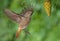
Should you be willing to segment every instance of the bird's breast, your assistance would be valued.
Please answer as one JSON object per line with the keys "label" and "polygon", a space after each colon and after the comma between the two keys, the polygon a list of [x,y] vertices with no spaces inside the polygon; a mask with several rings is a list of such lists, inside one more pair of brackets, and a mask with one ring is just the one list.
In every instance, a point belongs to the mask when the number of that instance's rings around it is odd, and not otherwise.
{"label": "bird's breast", "polygon": [[27,18],[23,18],[20,22],[20,23],[21,28],[25,28],[29,23],[30,21],[31,20]]}

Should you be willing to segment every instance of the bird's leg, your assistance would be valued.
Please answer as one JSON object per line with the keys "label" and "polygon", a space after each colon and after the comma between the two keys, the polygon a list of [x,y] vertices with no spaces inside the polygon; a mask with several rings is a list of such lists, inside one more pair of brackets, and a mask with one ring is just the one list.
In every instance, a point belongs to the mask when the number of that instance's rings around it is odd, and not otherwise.
{"label": "bird's leg", "polygon": [[27,31],[29,30],[25,29],[24,28],[24,32],[28,35],[31,35],[31,33]]}

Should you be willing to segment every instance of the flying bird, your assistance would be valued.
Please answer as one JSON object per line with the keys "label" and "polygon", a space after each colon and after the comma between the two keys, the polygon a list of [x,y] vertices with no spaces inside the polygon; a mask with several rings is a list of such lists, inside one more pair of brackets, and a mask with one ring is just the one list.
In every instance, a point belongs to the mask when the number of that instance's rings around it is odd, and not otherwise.
{"label": "flying bird", "polygon": [[16,39],[18,37],[20,32],[27,27],[27,26],[30,22],[32,13],[33,13],[33,9],[31,8],[27,8],[29,9],[25,9],[24,12],[23,10],[21,14],[17,14],[14,12],[8,9],[4,9],[4,13],[5,13],[7,17],[13,20],[18,23],[18,28],[16,34]]}

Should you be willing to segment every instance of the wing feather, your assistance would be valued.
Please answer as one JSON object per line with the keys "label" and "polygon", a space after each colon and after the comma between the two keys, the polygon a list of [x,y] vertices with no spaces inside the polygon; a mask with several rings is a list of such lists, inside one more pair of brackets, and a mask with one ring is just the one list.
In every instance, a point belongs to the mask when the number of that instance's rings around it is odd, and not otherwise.
{"label": "wing feather", "polygon": [[17,15],[17,14],[13,12],[8,9],[4,9],[5,14],[11,19],[19,23],[20,21],[19,15]]}

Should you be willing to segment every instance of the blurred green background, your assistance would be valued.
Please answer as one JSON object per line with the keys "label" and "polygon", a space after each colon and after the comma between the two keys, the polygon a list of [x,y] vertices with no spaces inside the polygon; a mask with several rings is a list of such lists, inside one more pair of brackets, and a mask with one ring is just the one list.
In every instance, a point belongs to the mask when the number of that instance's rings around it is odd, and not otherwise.
{"label": "blurred green background", "polygon": [[[48,17],[45,11],[43,6],[44,0],[0,0],[0,41],[60,41],[60,0],[51,0],[51,15],[52,16]],[[20,14],[23,9],[26,8],[31,7],[29,6],[33,7],[34,11],[34,12],[31,18],[31,21],[27,28],[27,31],[29,31],[31,35],[25,33],[24,30],[23,30],[17,39],[14,37],[18,27],[18,24],[10,19],[4,14],[3,9],[6,8],[7,8],[19,14]]]}

